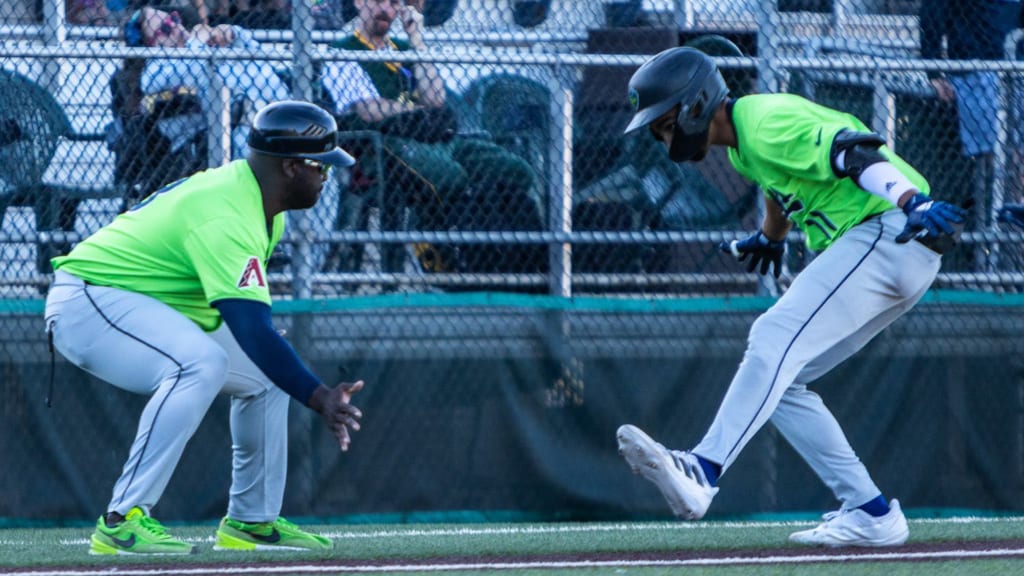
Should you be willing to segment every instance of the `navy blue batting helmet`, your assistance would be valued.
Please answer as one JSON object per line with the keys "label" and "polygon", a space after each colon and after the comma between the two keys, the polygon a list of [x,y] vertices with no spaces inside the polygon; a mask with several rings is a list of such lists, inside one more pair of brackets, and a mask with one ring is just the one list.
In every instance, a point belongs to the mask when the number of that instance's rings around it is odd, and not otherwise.
{"label": "navy blue batting helmet", "polygon": [[337,145],[337,125],[334,117],[318,106],[308,102],[292,100],[273,102],[261,109],[255,116],[248,139],[248,145],[253,151],[273,156],[293,158],[304,158],[319,161],[333,166],[350,167],[355,163],[354,158]]}
{"label": "navy blue batting helmet", "polygon": [[634,115],[624,133],[629,133],[649,124],[676,106],[680,106],[669,156],[674,161],[699,160],[704,157],[710,124],[715,112],[728,95],[728,89],[720,72],[712,59],[699,50],[687,47],[679,47],[666,50],[656,55],[642,65],[633,75],[629,83],[629,99]]}

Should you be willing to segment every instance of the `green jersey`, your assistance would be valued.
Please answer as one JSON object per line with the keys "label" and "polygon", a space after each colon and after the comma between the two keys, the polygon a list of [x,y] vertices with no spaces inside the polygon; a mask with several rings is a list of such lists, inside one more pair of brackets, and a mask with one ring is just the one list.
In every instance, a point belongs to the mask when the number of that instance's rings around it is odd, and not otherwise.
{"label": "green jersey", "polygon": [[284,212],[275,216],[270,231],[266,225],[260,188],[247,162],[239,159],[223,167],[202,172],[164,187],[81,242],[67,255],[53,259],[53,267],[73,274],[92,284],[114,287],[150,296],[176,309],[208,332],[215,330],[221,323],[219,312],[209,304],[224,299],[246,299],[271,304],[265,265],[284,230]]}
{"label": "green jersey", "polygon": [[[360,66],[369,78],[378,95],[384,99],[410,103],[416,101],[413,92],[415,87],[414,74],[415,67],[413,63],[379,61],[381,62],[358,62]],[[333,48],[348,50],[358,50],[371,51],[375,49],[364,37],[357,31],[353,34],[331,44]],[[378,129],[377,123],[364,121],[354,114],[346,114],[338,121],[342,122],[341,128],[347,130],[374,130]],[[405,51],[410,49],[408,42],[399,39],[395,40],[388,38],[387,42],[391,50],[397,52]]]}
{"label": "green jersey", "polygon": [[[788,94],[762,94],[741,97],[731,106],[731,117],[736,129],[737,147],[729,149],[729,159],[738,172],[759,184],[766,195],[781,206],[785,215],[805,233],[808,247],[817,251],[823,250],[848,230],[868,217],[894,208],[889,201],[863,190],[849,178],[838,178],[832,168],[831,147],[834,137],[842,130],[871,132],[864,124],[854,116],[819,105],[799,96]],[[929,184],[920,174],[884,145],[879,151],[923,193],[929,194]]]}

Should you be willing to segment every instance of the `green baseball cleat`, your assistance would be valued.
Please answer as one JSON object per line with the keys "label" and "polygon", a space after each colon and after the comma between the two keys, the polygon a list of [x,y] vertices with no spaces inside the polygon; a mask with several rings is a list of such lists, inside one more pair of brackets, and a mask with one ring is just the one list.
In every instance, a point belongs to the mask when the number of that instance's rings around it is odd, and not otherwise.
{"label": "green baseball cleat", "polygon": [[240,550],[244,551],[263,550],[329,550],[333,548],[332,541],[324,537],[304,531],[294,524],[280,517],[275,522],[255,523],[246,523],[225,517],[221,522],[216,534],[215,550]]}
{"label": "green baseball cleat", "polygon": [[103,515],[98,519],[96,529],[92,535],[89,555],[116,555],[135,554],[140,555],[191,554],[197,552],[196,547],[169,535],[163,525],[153,518],[148,516],[138,507],[133,507],[128,513],[123,521],[112,527],[107,527]]}

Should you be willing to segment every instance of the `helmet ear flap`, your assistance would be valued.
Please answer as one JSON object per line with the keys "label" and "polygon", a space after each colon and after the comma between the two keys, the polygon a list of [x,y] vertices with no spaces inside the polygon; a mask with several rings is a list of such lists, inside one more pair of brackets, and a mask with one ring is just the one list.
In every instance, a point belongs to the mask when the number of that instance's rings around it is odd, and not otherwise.
{"label": "helmet ear flap", "polygon": [[709,129],[697,134],[684,134],[677,123],[674,130],[672,143],[668,150],[670,160],[677,163],[689,161],[700,161],[706,156],[708,145]]}
{"label": "helmet ear flap", "polygon": [[709,144],[710,127],[715,115],[728,95],[728,89],[716,66],[706,76],[699,90],[693,93],[691,99],[685,103],[681,101],[673,132],[673,139],[669,151],[669,157],[673,162],[700,161],[706,156]]}

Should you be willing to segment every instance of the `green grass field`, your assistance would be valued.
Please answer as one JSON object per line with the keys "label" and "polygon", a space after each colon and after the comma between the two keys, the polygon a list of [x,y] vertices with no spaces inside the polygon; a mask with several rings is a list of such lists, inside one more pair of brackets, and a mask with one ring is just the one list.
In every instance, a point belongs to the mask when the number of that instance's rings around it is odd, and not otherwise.
{"label": "green grass field", "polygon": [[11,528],[0,530],[0,573],[19,573],[79,575],[105,572],[114,567],[118,573],[157,576],[164,574],[265,574],[432,573],[457,571],[461,574],[502,571],[520,574],[665,574],[685,568],[687,574],[777,574],[931,576],[947,574],[994,575],[1024,574],[1024,518],[911,519],[911,541],[904,547],[879,550],[828,550],[788,545],[787,534],[813,522],[639,522],[625,523],[306,525],[334,539],[335,549],[327,553],[254,553],[212,551],[214,524],[169,527],[172,534],[199,544],[200,554],[183,557],[97,557],[87,555],[90,528]]}

